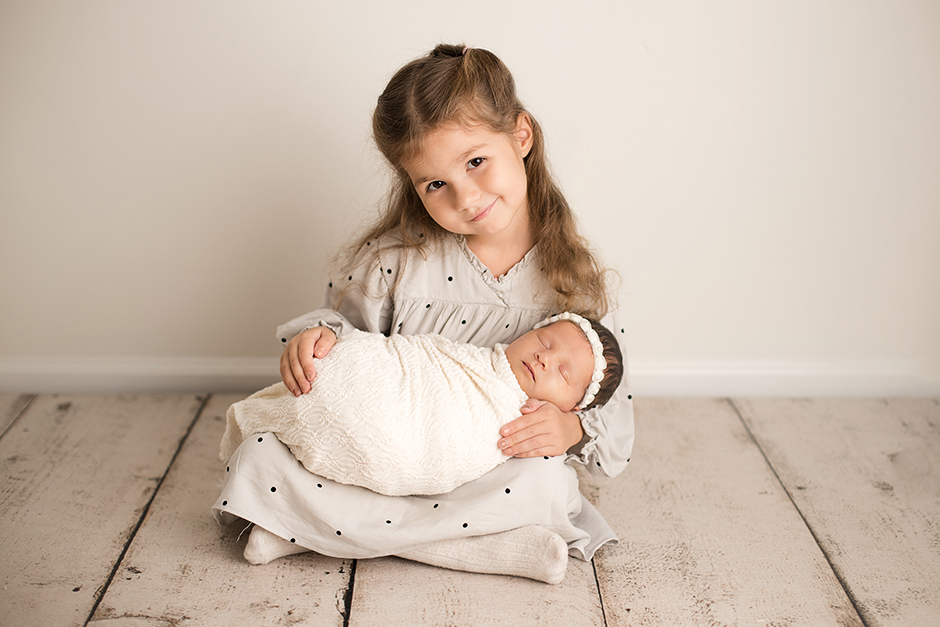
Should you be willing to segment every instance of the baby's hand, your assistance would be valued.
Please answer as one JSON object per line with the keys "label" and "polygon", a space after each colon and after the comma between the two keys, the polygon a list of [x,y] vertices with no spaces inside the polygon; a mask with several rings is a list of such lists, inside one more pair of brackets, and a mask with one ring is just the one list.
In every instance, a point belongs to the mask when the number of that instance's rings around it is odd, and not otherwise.
{"label": "baby's hand", "polygon": [[336,337],[332,330],[325,327],[314,327],[300,333],[290,340],[282,354],[280,361],[280,372],[283,381],[287,388],[296,396],[309,392],[311,388],[310,382],[316,378],[316,372],[313,359],[325,357],[336,343]]}
{"label": "baby's hand", "polygon": [[502,427],[500,433],[502,437],[498,444],[504,454],[517,457],[555,456],[564,454],[570,448],[579,442],[584,435],[579,418],[576,414],[562,411],[552,403],[529,398],[521,410],[523,415]]}

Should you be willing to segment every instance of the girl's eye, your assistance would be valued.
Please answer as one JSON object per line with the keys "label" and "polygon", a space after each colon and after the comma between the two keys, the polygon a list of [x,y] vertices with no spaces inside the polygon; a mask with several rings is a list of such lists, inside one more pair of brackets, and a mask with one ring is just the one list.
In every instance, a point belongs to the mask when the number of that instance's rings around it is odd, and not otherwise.
{"label": "girl's eye", "polygon": [[426,191],[430,192],[431,191],[435,191],[443,187],[446,184],[442,181],[433,181],[427,185]]}
{"label": "girl's eye", "polygon": [[485,158],[477,157],[469,161],[467,165],[467,169],[473,169],[479,167],[485,160]]}

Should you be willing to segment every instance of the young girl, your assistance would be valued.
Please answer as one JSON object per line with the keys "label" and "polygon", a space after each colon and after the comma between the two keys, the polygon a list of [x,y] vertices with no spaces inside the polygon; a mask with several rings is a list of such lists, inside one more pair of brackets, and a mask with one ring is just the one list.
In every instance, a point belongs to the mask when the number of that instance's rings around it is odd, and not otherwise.
{"label": "young girl", "polygon": [[226,462],[245,438],[261,433],[273,433],[310,472],[341,483],[356,485],[390,496],[444,493],[479,477],[507,460],[496,445],[495,435],[502,426],[518,416],[527,398],[551,403],[563,411],[601,406],[611,397],[622,377],[622,354],[612,333],[598,322],[567,312],[549,318],[507,346],[500,344],[492,349],[454,342],[437,334],[388,336],[354,330],[344,335],[319,363],[319,373],[310,392],[295,398],[280,382],[230,406],[219,454]]}
{"label": "young girl", "polygon": [[[374,140],[397,174],[385,212],[355,246],[347,270],[328,285],[324,307],[279,327],[278,338],[286,346],[281,361],[282,382],[296,395],[308,392],[316,373],[313,359],[327,354],[338,337],[354,328],[388,335],[438,333],[453,340],[489,347],[512,341],[552,311],[572,311],[601,320],[619,336],[623,333],[609,313],[604,271],[578,233],[570,208],[549,174],[541,128],[517,98],[511,74],[496,56],[485,50],[444,45],[398,70],[380,97],[373,118]],[[313,477],[274,436],[242,444],[230,460],[223,492],[213,509],[222,523],[238,517],[254,523],[245,557],[255,564],[305,550],[349,558],[396,555],[450,568],[518,575],[554,582],[563,578],[568,553],[589,560],[598,546],[617,539],[602,517],[578,492],[574,464],[584,465],[591,473],[615,476],[626,466],[633,443],[633,411],[627,378],[605,407],[577,413],[563,411],[551,404],[528,403],[520,417],[492,436],[510,460],[476,480],[438,497],[390,497]]]}

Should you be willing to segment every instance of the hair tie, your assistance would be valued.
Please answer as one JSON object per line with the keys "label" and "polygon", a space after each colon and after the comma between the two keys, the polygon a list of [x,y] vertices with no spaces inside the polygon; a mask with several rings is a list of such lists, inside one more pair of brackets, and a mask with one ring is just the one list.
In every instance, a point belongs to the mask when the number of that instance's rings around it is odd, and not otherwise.
{"label": "hair tie", "polygon": [[570,321],[580,328],[587,338],[591,346],[594,357],[594,371],[585,394],[577,408],[587,407],[594,399],[600,388],[600,384],[604,376],[604,371],[607,366],[606,360],[603,354],[603,346],[597,333],[593,328],[588,320],[579,315],[567,312],[549,317],[537,324],[532,328],[537,329],[563,320]]}
{"label": "hair tie", "polygon": [[473,47],[470,46],[465,46],[461,54],[464,56],[466,56],[467,52]]}

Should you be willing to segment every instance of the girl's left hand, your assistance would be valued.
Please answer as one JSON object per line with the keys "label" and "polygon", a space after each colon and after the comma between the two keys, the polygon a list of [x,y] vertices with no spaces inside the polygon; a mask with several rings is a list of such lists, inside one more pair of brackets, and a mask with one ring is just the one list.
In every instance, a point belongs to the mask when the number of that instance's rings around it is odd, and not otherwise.
{"label": "girl's left hand", "polygon": [[523,415],[502,427],[500,431],[501,438],[498,444],[504,454],[517,457],[556,456],[563,454],[583,438],[583,431],[579,417],[575,413],[564,412],[550,402],[529,398],[521,410]]}

